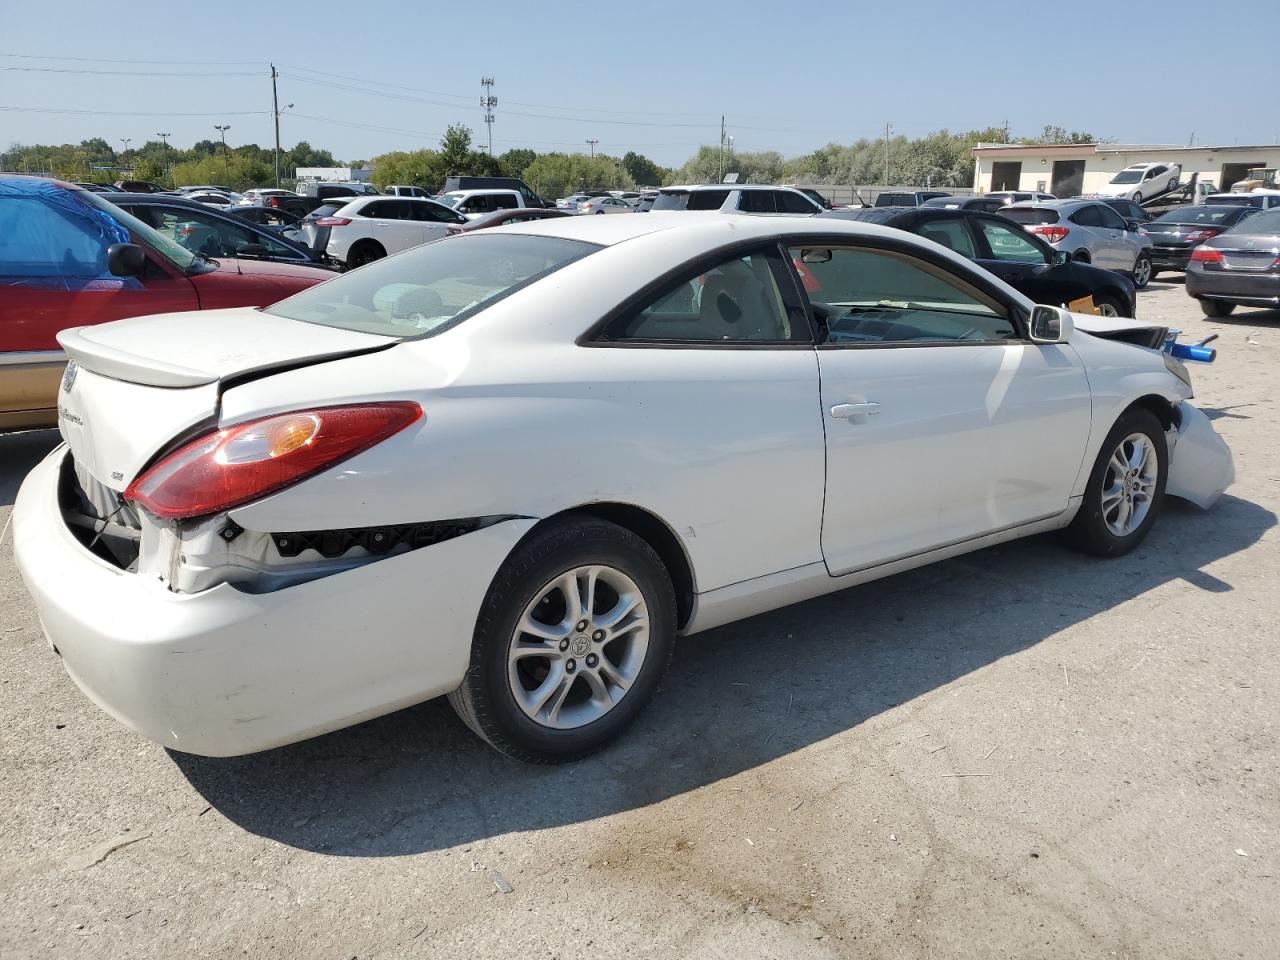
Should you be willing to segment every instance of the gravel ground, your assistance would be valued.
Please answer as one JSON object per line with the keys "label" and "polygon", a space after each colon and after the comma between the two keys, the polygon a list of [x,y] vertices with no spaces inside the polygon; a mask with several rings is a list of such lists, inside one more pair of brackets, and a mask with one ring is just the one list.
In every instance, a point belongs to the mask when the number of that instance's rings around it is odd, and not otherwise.
{"label": "gravel ground", "polygon": [[[1029,957],[1260,958],[1280,955],[1280,778],[1277,773],[1280,606],[1276,514],[1280,493],[1280,434],[1272,392],[1280,359],[1280,313],[1250,312],[1206,322],[1176,280],[1142,294],[1141,316],[1221,335],[1219,363],[1194,369],[1202,405],[1235,450],[1239,481],[1211,513],[1173,501],[1140,551],[1111,563],[1082,558],[1046,537],[986,551],[716,630],[681,644],[665,687],[635,730],[613,749],[578,765],[542,770],[506,762],[471,737],[439,701],[289,748],[245,758],[210,760],[166,752],[118,726],[77,691],[45,644],[5,542],[0,567],[0,956],[58,958],[280,957],[285,958],[499,957],[858,958]],[[0,437],[0,528],[24,471],[55,442],[48,432]]]}

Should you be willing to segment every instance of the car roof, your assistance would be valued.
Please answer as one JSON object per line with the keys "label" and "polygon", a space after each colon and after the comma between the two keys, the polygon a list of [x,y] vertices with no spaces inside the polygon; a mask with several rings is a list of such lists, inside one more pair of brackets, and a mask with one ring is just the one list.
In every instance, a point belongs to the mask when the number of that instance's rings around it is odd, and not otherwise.
{"label": "car roof", "polygon": [[1101,204],[1103,200],[1092,198],[1076,198],[1071,199],[1037,200],[1021,201],[1011,206],[1019,209],[1036,208],[1050,208],[1058,210],[1080,207],[1093,204]]}
{"label": "car roof", "polygon": [[706,184],[676,185],[660,188],[659,193],[686,192],[692,192],[710,190],[787,190],[799,193],[798,189],[792,187],[764,184],[719,183],[721,184]]}

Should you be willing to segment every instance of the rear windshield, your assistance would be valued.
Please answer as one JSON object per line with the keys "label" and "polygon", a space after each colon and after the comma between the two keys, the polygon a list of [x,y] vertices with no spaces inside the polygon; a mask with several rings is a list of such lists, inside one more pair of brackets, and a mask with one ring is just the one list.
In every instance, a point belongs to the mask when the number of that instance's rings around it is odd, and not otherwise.
{"label": "rear windshield", "polygon": [[1235,195],[1213,196],[1205,198],[1205,205],[1222,205],[1252,207],[1263,207],[1263,201],[1261,196],[1252,197],[1242,194],[1233,194]]}
{"label": "rear windshield", "polygon": [[1113,184],[1120,184],[1137,183],[1141,181],[1143,171],[1139,170],[1127,170],[1119,173],[1109,182]]}
{"label": "rear windshield", "polygon": [[1057,223],[1060,218],[1057,209],[1027,207],[1023,208],[1015,207],[1007,207],[1000,211],[1001,215],[1018,223],[1026,225],[1049,224]]}
{"label": "rear windshield", "polygon": [[373,263],[272,305],[265,312],[309,323],[398,338],[428,337],[446,330],[514,292],[597,250],[597,245],[574,240],[514,234],[501,235],[483,231],[424,244]]}
{"label": "rear windshield", "polygon": [[350,198],[345,198],[339,201],[333,201],[325,203],[315,208],[305,219],[311,220],[318,219],[331,216],[351,202]]}
{"label": "rear windshield", "polygon": [[1280,234],[1280,208],[1274,208],[1247,217],[1226,231],[1232,233],[1260,235],[1275,235]]}
{"label": "rear windshield", "polygon": [[1233,223],[1239,210],[1234,207],[1218,205],[1212,206],[1197,205],[1179,210],[1170,211],[1155,219],[1152,224],[1173,223],[1200,224],[1210,224],[1220,225]]}

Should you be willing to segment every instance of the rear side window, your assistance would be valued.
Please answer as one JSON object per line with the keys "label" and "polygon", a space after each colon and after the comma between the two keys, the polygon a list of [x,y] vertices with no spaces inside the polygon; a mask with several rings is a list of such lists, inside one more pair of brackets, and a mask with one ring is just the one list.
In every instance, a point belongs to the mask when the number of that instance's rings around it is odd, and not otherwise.
{"label": "rear side window", "polygon": [[1001,215],[1018,223],[1028,225],[1053,224],[1059,222],[1060,217],[1057,209],[1047,208],[1025,208],[1011,207],[1000,210]]}
{"label": "rear side window", "polygon": [[1067,218],[1072,222],[1082,226],[1099,227],[1104,226],[1099,211],[1099,207],[1090,205],[1079,209]]}
{"label": "rear side window", "polygon": [[1280,234],[1280,209],[1273,209],[1247,216],[1227,232],[1261,235],[1273,235]]}
{"label": "rear side window", "polygon": [[687,276],[668,287],[650,302],[628,313],[612,324],[606,336],[613,341],[675,341],[708,343],[741,342],[786,342],[795,339],[807,339],[807,331],[792,325],[776,277],[786,268],[774,253],[752,253],[731,258],[695,276]]}
{"label": "rear side window", "polygon": [[322,185],[317,187],[316,196],[319,198],[344,197],[350,197],[356,195],[355,191],[348,187]]}
{"label": "rear side window", "polygon": [[687,209],[690,196],[690,192],[662,192],[653,200],[651,210],[656,211],[674,211]]}

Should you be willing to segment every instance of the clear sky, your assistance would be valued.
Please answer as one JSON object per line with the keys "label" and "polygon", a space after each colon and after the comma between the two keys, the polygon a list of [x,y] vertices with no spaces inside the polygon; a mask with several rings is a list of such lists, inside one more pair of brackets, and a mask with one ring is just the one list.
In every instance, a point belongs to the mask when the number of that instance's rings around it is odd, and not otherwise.
{"label": "clear sky", "polygon": [[214,123],[229,123],[228,143],[272,144],[269,61],[280,70],[280,104],[296,104],[282,116],[282,143],[304,139],[347,160],[436,145],[447,123],[464,121],[484,143],[480,77],[495,77],[494,152],[516,146],[586,152],[586,139],[599,140],[595,150],[619,155],[632,148],[671,166],[718,139],[721,113],[738,150],[776,149],[789,157],[828,143],[883,136],[885,122],[906,136],[1008,124],[1015,139],[1052,124],[1126,142],[1197,144],[1273,143],[1280,132],[1275,96],[1280,76],[1280,0],[1254,0],[1218,14],[1212,4],[1170,0],[1141,4],[1116,0],[837,3],[720,2],[580,3],[531,2],[435,3],[404,0],[198,5],[187,0],[133,0],[125,6],[64,0],[55,6],[0,13],[0,143],[63,143],[100,135],[118,148],[126,136],[135,146],[165,130],[180,147],[216,134]]}

